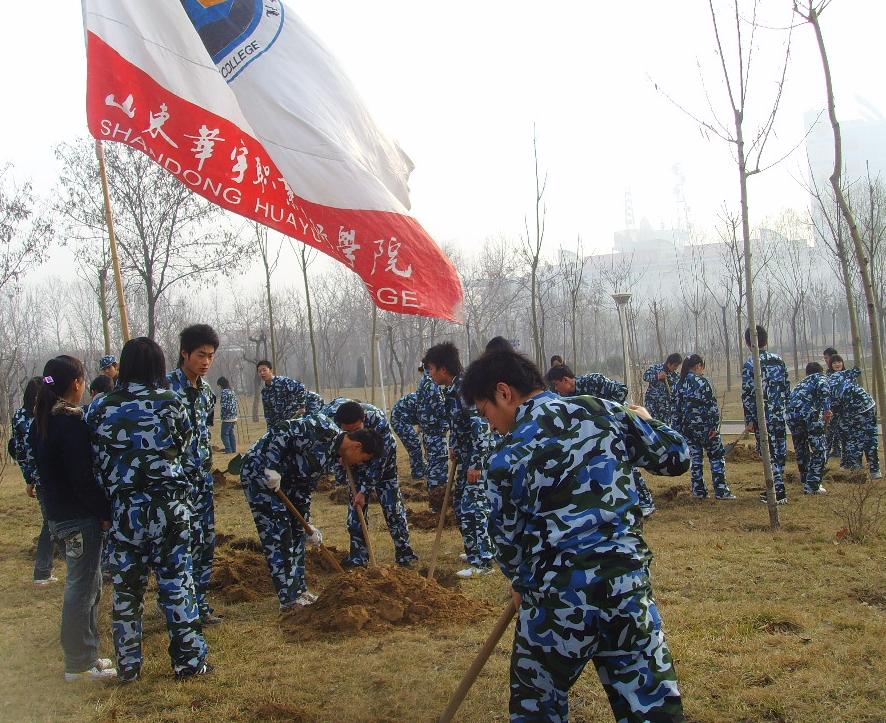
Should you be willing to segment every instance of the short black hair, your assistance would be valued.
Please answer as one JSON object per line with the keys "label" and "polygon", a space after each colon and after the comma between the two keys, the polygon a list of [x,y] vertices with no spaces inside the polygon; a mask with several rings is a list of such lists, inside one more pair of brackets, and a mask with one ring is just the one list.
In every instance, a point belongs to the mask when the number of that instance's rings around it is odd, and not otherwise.
{"label": "short black hair", "polygon": [[381,457],[385,452],[384,440],[379,432],[373,429],[365,428],[345,433],[349,439],[359,442],[364,452],[370,454],[373,459]]}
{"label": "short black hair", "polygon": [[558,381],[564,378],[575,378],[575,374],[568,365],[562,364],[564,365],[554,366],[547,372],[546,376],[547,382],[552,383]]}
{"label": "short black hair", "polygon": [[522,395],[545,389],[545,385],[541,373],[535,364],[526,356],[516,351],[503,351],[486,352],[470,364],[462,380],[461,393],[467,405],[473,405],[478,400],[493,400],[497,383],[504,383],[514,388]]}
{"label": "short black hair", "polygon": [[[765,328],[760,325],[756,325],[756,329],[758,345],[759,348],[765,348],[768,343],[768,334]],[[751,331],[749,327],[745,331],[744,338],[747,346],[751,348]]]}
{"label": "short black hair", "polygon": [[504,337],[499,335],[492,338],[488,341],[485,347],[485,351],[489,352],[494,351],[516,351],[511,343],[511,342]]}
{"label": "short black hair", "polygon": [[350,424],[365,420],[365,410],[359,402],[353,400],[349,400],[340,405],[334,413],[334,420],[337,425]]}
{"label": "short black hair", "polygon": [[839,353],[838,352],[835,348],[831,347],[827,347],[827,348],[823,350],[822,354],[829,357]]}
{"label": "short black hair", "polygon": [[268,367],[272,372],[274,368],[272,364],[269,360],[259,360],[256,365],[256,369],[257,369],[262,366],[265,366]]}
{"label": "short black hair", "polygon": [[460,360],[458,348],[451,342],[447,341],[435,345],[428,349],[422,360],[422,364],[426,367],[431,364],[438,368],[445,368],[448,372],[454,376],[460,375],[463,370]]}
{"label": "short black hair", "polygon": [[837,354],[833,354],[830,358],[828,363],[828,367],[829,371],[833,371],[833,364],[836,362],[840,362],[845,364],[844,360],[841,355]]}
{"label": "short black hair", "polygon": [[33,415],[38,392],[43,382],[41,377],[35,376],[30,379],[25,387],[23,394],[22,407]]}
{"label": "short black hair", "polygon": [[680,364],[683,360],[682,354],[677,353],[669,354],[665,361],[666,365],[676,364]]}
{"label": "short black hair", "polygon": [[817,362],[809,362],[805,368],[805,372],[807,376],[818,373],[823,373],[824,370],[821,364]]}
{"label": "short black hair", "polygon": [[106,394],[114,389],[114,381],[108,376],[104,374],[100,374],[91,381],[89,386],[89,390],[91,394],[101,393]]}
{"label": "short black hair", "polygon": [[153,388],[162,388],[167,387],[165,358],[162,350],[158,344],[150,338],[142,336],[130,340],[124,345],[120,355],[120,366],[118,384],[137,383]]}
{"label": "short black hair", "polygon": [[223,389],[230,389],[231,387],[229,380],[226,377],[222,376],[218,378],[217,383],[218,386]]}
{"label": "short black hair", "polygon": [[564,361],[563,357],[559,355],[553,355],[550,359],[550,364],[552,367],[556,365],[563,365]]}
{"label": "short black hair", "polygon": [[217,350],[220,343],[218,334],[209,324],[195,324],[187,327],[182,330],[179,336],[180,344],[180,351],[189,354],[201,346],[208,345]]}

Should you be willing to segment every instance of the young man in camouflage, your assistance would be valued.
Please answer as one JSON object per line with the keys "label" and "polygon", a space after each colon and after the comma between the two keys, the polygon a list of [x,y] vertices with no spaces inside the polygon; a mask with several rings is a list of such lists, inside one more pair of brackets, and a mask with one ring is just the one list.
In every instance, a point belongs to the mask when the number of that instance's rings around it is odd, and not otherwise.
{"label": "young man in camouflage", "polygon": [[[320,476],[328,472],[334,462],[341,461],[346,464],[361,464],[380,455],[382,445],[378,435],[368,430],[343,434],[331,419],[320,413],[285,421],[271,427],[245,455],[241,472],[241,481],[246,499],[250,507],[282,611],[313,604],[317,597],[306,588],[304,559],[306,537],[304,529],[276,493],[281,489],[306,519],[310,517],[311,495]],[[320,532],[315,526],[314,536],[306,541],[316,545],[323,541]]]}
{"label": "young man in camouflage", "polygon": [[410,392],[397,401],[392,407],[390,415],[390,423],[394,433],[398,436],[409,456],[412,479],[417,480],[424,478],[425,474],[425,461],[420,437],[415,428],[418,423],[417,402],[418,392]]}
{"label": "young man in camouflage", "polygon": [[301,381],[280,375],[275,375],[271,361],[263,360],[257,363],[257,371],[263,383],[261,393],[264,415],[269,428],[273,425],[299,416],[305,408],[307,397],[307,389]]}
{"label": "young man in camouflage", "polygon": [[807,376],[791,391],[787,406],[787,425],[790,430],[796,455],[799,472],[805,494],[826,494],[827,490],[822,486],[821,482],[827,457],[825,425],[832,418],[830,394],[822,365],[816,362],[810,362],[805,369]]}
{"label": "young man in camouflage", "polygon": [[99,369],[101,374],[106,376],[111,379],[115,385],[119,374],[119,364],[117,358],[112,355],[105,355],[99,359]]}
{"label": "young man in camouflage", "polygon": [[304,412],[305,416],[320,413],[325,404],[325,400],[317,393],[311,390],[306,390],[305,395]]}
{"label": "young man in camouflage", "polygon": [[118,388],[103,396],[91,409],[87,422],[92,432],[94,458],[102,486],[113,504],[113,519],[107,546],[114,587],[112,622],[120,682],[136,681],[142,670],[142,625],[143,601],[151,569],[156,574],[159,606],[163,610],[170,640],[169,651],[174,672],[180,678],[211,671],[206,659],[208,649],[203,636],[192,574],[191,541],[191,509],[192,481],[182,465],[192,440],[192,424],[187,410],[175,393],[165,389],[165,364],[162,349],[150,339],[142,337],[127,342],[122,351]]}
{"label": "young man in camouflage", "polygon": [[641,534],[642,518],[631,474],[633,466],[643,466],[665,475],[682,475],[689,467],[688,449],[682,437],[637,406],[631,409],[591,396],[564,398],[545,390],[541,374],[529,359],[512,351],[486,353],[470,365],[462,384],[462,395],[505,437],[487,460],[488,493],[493,505],[489,521],[498,564],[510,581],[518,616],[511,659],[510,714],[513,721],[564,721],[568,719],[568,692],[588,662],[594,663],[617,721],[683,721],[682,706],[674,667],[651,590],[648,569],[651,554]]}
{"label": "young man in camouflage", "polygon": [[442,505],[447,479],[448,450],[447,439],[450,424],[449,415],[443,392],[425,370],[417,389],[417,418],[421,429],[427,462],[426,470],[430,509],[438,511]]}
{"label": "young man in camouflage", "polygon": [[674,409],[674,388],[680,377],[678,369],[683,360],[679,353],[671,353],[664,362],[655,364],[645,371],[642,379],[648,383],[644,401],[646,407],[652,416],[670,426]]}
{"label": "young man in camouflage", "polygon": [[450,419],[450,456],[458,468],[452,499],[456,518],[462,537],[468,567],[455,573],[461,578],[486,575],[492,571],[493,548],[488,531],[488,518],[490,510],[483,473],[485,458],[491,444],[491,431],[474,406],[465,404],[461,396],[462,370],[458,349],[450,342],[444,342],[430,348],[425,355],[423,363],[434,382],[444,389]]}
{"label": "young man in camouflage", "polygon": [[221,618],[216,616],[206,597],[211,578],[215,546],[214,484],[212,474],[212,451],[207,417],[216,404],[216,396],[204,378],[211,367],[220,341],[212,326],[203,323],[185,327],[180,334],[179,366],[167,375],[169,389],[178,395],[188,413],[193,431],[189,448],[183,458],[184,469],[192,485],[191,546],[195,589],[202,625],[221,624]]}
{"label": "young man in camouflage", "polygon": [[[367,464],[361,464],[352,468],[356,493],[356,497],[349,496],[347,527],[350,538],[350,552],[343,564],[350,567],[366,566],[369,560],[366,543],[355,507],[362,508],[367,527],[369,523],[368,506],[372,493],[376,495],[395,548],[395,560],[397,564],[408,566],[418,558],[411,547],[407,517],[398,482],[396,459],[396,443],[387,421],[381,410],[370,404],[339,397],[323,408],[323,413],[332,418],[341,429],[347,432],[355,432],[362,429],[374,430],[382,440],[384,453]],[[347,473],[344,465],[336,461],[334,468],[337,484],[348,485]]]}
{"label": "young man in camouflage", "polygon": [[834,415],[837,419],[837,435],[842,444],[841,467],[848,469],[857,470],[862,468],[862,455],[867,458],[872,479],[882,479],[882,474],[880,468],[878,452],[878,426],[875,402],[870,394],[859,385],[858,380],[861,374],[861,368],[856,368],[833,372],[827,379],[831,396]]}
{"label": "young man in camouflage", "polygon": [[[786,427],[785,415],[790,388],[790,384],[787,367],[781,357],[767,350],[768,334],[762,326],[757,325],[756,329],[762,373],[763,396],[765,406],[764,411],[768,434],[777,504],[787,504],[787,495],[784,483],[784,469],[787,454]],[[742,401],[747,431],[755,432],[758,453],[760,450],[759,430],[757,428],[757,408],[753,359],[749,357],[742,370]],[[751,330],[746,328],[745,335],[746,346],[751,347]],[[760,494],[760,501],[766,503],[766,491]]]}
{"label": "young man in camouflage", "polygon": [[[599,373],[593,373],[577,377],[566,364],[550,368],[546,376],[548,381],[556,392],[562,397],[583,396],[591,396],[621,404],[626,400],[628,389],[626,384],[610,379]],[[645,518],[651,516],[656,510],[653,497],[642,475],[638,469],[634,469],[632,474],[639,494],[641,510]]]}

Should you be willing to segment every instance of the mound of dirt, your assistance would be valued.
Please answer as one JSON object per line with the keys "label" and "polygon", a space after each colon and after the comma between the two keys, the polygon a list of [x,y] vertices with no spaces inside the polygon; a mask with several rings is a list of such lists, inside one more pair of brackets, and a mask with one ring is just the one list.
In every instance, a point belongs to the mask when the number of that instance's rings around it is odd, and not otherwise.
{"label": "mound of dirt", "polygon": [[349,492],[347,486],[339,485],[334,487],[328,496],[331,502],[335,504],[345,505],[349,504]]}
{"label": "mound of dirt", "polygon": [[246,547],[238,549],[229,545],[223,545],[216,548],[212,579],[210,585],[216,597],[230,604],[256,601],[264,597],[273,596],[274,592],[265,557],[262,553]]}
{"label": "mound of dirt", "polygon": [[243,538],[221,533],[216,535],[216,547],[228,547],[234,550],[247,550],[263,554],[263,549],[259,540],[252,538]]}
{"label": "mound of dirt", "polygon": [[335,487],[335,478],[331,475],[324,475],[319,481],[316,487],[315,492],[327,492],[332,491]]}
{"label": "mound of dirt", "polygon": [[746,462],[760,462],[761,458],[754,447],[741,444],[737,444],[726,456],[726,461],[735,463]]}
{"label": "mound of dirt", "polygon": [[404,500],[408,501],[427,502],[428,498],[427,490],[423,483],[417,484],[407,484],[401,485],[401,495]]}
{"label": "mound of dirt", "polygon": [[865,484],[868,480],[868,476],[867,471],[863,469],[853,470],[841,470],[830,472],[826,472],[822,480],[838,483],[859,484]]}
{"label": "mound of dirt", "polygon": [[[439,520],[439,512],[433,511],[429,509],[415,510],[411,508],[407,508],[408,520],[411,527],[415,529],[426,530],[436,530]],[[447,511],[444,522],[444,527],[456,527],[457,523],[455,517],[454,512],[451,507]]]}
{"label": "mound of dirt", "polygon": [[[310,578],[332,574],[337,572],[328,558],[316,548],[311,548],[307,550],[305,562],[306,573]],[[335,547],[327,545],[326,547],[340,563],[345,559],[347,553]]]}
{"label": "mound of dirt", "polygon": [[361,569],[339,575],[332,579],[314,604],[282,616],[280,624],[284,634],[300,641],[316,638],[324,633],[340,633],[349,634],[386,632],[395,626],[419,624],[423,625],[460,624],[474,622],[488,617],[493,611],[488,603],[470,600],[454,590],[445,588],[433,580],[427,580],[412,570],[395,566]]}

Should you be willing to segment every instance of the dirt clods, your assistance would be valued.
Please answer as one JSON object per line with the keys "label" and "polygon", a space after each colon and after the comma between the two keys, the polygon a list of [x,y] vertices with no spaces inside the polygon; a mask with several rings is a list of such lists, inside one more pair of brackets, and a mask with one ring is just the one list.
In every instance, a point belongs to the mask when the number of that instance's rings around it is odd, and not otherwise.
{"label": "dirt clods", "polygon": [[[411,527],[416,529],[425,530],[436,530],[439,520],[439,512],[428,509],[415,510],[408,507],[408,520]],[[456,527],[457,523],[455,519],[454,511],[450,508],[447,512],[444,522],[444,527]]]}
{"label": "dirt clods", "polygon": [[[309,579],[317,576],[328,575],[337,572],[332,563],[318,548],[311,548],[307,550],[305,562],[306,572]],[[326,548],[340,563],[346,558],[347,553],[334,546],[326,546]]]}
{"label": "dirt clods", "polygon": [[326,633],[339,633],[348,634],[385,632],[394,626],[418,624],[425,625],[462,624],[484,619],[492,613],[492,607],[488,603],[471,600],[454,590],[448,589],[434,581],[425,579],[412,570],[395,566],[360,569],[339,575],[332,579],[313,605],[292,612],[282,617],[280,624],[284,634],[298,640],[312,639]]}
{"label": "dirt clods", "polygon": [[823,480],[836,483],[859,484],[865,484],[868,480],[868,475],[866,469],[848,470],[839,469],[832,472],[828,472],[824,475]]}
{"label": "dirt clods", "polygon": [[216,597],[230,604],[255,601],[265,597],[275,595],[265,558],[257,541],[249,539],[230,537],[217,546],[212,579],[210,587]]}
{"label": "dirt clods", "polygon": [[328,496],[331,501],[336,504],[345,505],[349,504],[349,491],[347,487],[342,485],[339,485],[334,487]]}
{"label": "dirt clods", "polygon": [[742,444],[737,444],[726,456],[726,461],[735,463],[744,462],[760,462],[761,459],[755,448],[751,446]]}

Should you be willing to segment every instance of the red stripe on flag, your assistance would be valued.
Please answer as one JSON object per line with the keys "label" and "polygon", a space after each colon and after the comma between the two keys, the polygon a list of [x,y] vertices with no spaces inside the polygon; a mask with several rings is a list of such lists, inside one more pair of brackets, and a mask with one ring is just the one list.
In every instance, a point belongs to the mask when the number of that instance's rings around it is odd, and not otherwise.
{"label": "red stripe on flag", "polygon": [[137,66],[132,64],[94,33],[88,33],[87,119],[91,134],[99,140],[120,142],[143,152],[195,192],[226,209],[259,222],[318,249],[354,270],[366,284],[375,303],[383,310],[462,321],[463,288],[453,264],[414,218],[394,212],[332,208],[301,199],[288,185],[260,142],[231,122],[167,90]]}

